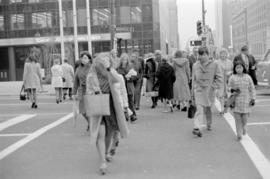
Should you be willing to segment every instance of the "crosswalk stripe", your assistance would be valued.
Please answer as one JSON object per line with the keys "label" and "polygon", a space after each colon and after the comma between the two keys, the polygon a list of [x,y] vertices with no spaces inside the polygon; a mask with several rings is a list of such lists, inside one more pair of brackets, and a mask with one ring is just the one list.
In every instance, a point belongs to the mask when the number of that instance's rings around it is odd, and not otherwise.
{"label": "crosswalk stripe", "polygon": [[[264,179],[269,179],[270,177],[270,165],[269,161],[260,150],[256,144],[254,142],[249,136],[250,135],[246,134],[241,141],[242,146],[243,146],[250,158],[261,175]],[[236,135],[236,130],[234,121],[234,117],[229,113],[226,113],[225,115],[224,113],[224,117],[229,124],[230,126],[233,130]]]}
{"label": "crosswalk stripe", "polygon": [[10,134],[0,134],[0,137],[15,137],[26,136],[30,134],[28,133],[12,133]]}
{"label": "crosswalk stripe", "polygon": [[0,160],[1,160],[7,156],[25,145],[31,141],[35,139],[43,134],[49,130],[63,123],[69,119],[73,116],[73,113],[71,113],[67,115],[48,125],[30,134],[26,137],[11,145],[0,152]]}
{"label": "crosswalk stripe", "polygon": [[247,123],[247,125],[270,125],[270,122],[258,122],[256,123]]}
{"label": "crosswalk stripe", "polygon": [[4,122],[0,123],[0,131],[1,131],[9,127],[17,124],[27,120],[36,116],[36,114],[25,114],[21,115],[11,119]]}

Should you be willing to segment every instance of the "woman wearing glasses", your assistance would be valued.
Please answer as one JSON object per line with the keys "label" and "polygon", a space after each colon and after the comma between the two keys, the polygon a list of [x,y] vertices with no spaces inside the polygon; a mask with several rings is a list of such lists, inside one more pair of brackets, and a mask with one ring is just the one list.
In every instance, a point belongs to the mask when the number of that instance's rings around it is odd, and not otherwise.
{"label": "woman wearing glasses", "polygon": [[192,84],[192,95],[193,103],[195,102],[197,109],[194,119],[194,125],[193,134],[201,138],[202,134],[201,131],[204,115],[206,116],[207,128],[208,132],[211,130],[212,118],[211,106],[214,101],[215,95],[215,89],[219,89],[222,83],[222,73],[218,63],[213,61],[209,59],[209,52],[207,47],[202,46],[198,50],[198,61],[193,65]]}

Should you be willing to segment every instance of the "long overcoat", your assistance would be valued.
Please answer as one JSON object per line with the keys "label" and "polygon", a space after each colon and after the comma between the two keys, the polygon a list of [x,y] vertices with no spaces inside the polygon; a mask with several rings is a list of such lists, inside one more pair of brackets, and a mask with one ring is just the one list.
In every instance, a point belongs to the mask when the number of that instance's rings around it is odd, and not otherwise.
{"label": "long overcoat", "polygon": [[40,85],[41,79],[41,72],[39,64],[34,62],[26,62],[24,66],[23,80],[24,82],[25,89],[37,89],[39,88],[41,84]]}
{"label": "long overcoat", "polygon": [[64,88],[71,88],[73,87],[74,75],[74,71],[73,67],[69,64],[68,63],[64,63],[63,65],[62,63],[63,76],[65,79],[65,81],[63,85]]}
{"label": "long overcoat", "polygon": [[172,99],[173,97],[173,85],[176,79],[175,75],[175,71],[174,71],[173,67],[166,62],[162,62],[164,63],[161,63],[157,72],[156,75],[158,79],[159,83],[159,93],[158,93],[160,98],[167,99]]}
{"label": "long overcoat", "polygon": [[155,58],[151,58],[147,60],[145,66],[144,76],[147,80],[146,85],[146,92],[150,92],[154,90],[154,84],[155,86],[157,79],[156,81],[156,76],[157,66],[158,66],[154,59]]}
{"label": "long overcoat", "polygon": [[202,65],[200,61],[198,61],[193,65],[192,84],[192,90],[194,94],[195,100],[196,105],[209,106],[211,106],[214,101],[215,97],[215,91],[216,89],[220,89],[221,86],[223,81],[222,74],[220,67],[217,62],[215,62],[210,60],[203,65]]}
{"label": "long overcoat", "polygon": [[182,101],[186,101],[190,100],[190,90],[189,86],[190,76],[190,71],[189,60],[185,58],[176,58],[174,59],[173,60],[173,65],[175,72],[176,80],[174,84],[174,99],[177,100]]}

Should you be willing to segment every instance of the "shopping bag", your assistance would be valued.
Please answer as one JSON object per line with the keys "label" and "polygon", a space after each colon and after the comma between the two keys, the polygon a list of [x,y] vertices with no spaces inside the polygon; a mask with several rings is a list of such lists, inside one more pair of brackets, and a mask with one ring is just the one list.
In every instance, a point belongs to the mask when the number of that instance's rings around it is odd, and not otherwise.
{"label": "shopping bag", "polygon": [[219,113],[220,112],[222,111],[222,107],[220,102],[215,96],[215,102],[214,103],[215,107]]}
{"label": "shopping bag", "polygon": [[74,100],[73,105],[73,126],[76,127],[77,119],[79,115],[79,101],[78,100]]}
{"label": "shopping bag", "polygon": [[193,119],[195,115],[196,111],[197,110],[195,105],[191,104],[190,103],[188,110],[188,112],[187,117],[191,119]]}
{"label": "shopping bag", "polygon": [[24,101],[25,99],[26,101],[26,93],[24,92],[25,88],[23,84],[20,92],[20,100]]}
{"label": "shopping bag", "polygon": [[98,94],[96,95],[84,95],[84,101],[86,112],[88,116],[99,116],[110,115],[109,95],[110,94]]}

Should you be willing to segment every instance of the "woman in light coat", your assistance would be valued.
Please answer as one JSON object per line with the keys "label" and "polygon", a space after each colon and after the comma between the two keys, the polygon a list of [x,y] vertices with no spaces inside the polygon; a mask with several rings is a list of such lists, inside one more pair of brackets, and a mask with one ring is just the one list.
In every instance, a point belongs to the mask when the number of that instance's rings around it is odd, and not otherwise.
{"label": "woman in light coat", "polygon": [[110,57],[104,53],[100,53],[94,61],[94,63],[89,72],[87,76],[87,94],[94,95],[101,92],[104,94],[109,94],[110,116],[89,116],[91,129],[90,131],[91,135],[92,143],[95,142],[99,153],[101,163],[100,170],[101,174],[106,174],[107,170],[107,161],[109,162],[111,159],[109,155],[110,150],[112,145],[113,137],[114,133],[119,130],[122,136],[126,138],[127,132],[128,133],[123,110],[122,109],[118,94],[114,86],[115,83],[119,83],[117,73],[111,66],[110,61]]}
{"label": "woman in light coat", "polygon": [[65,96],[66,96],[68,92],[68,94],[70,98],[71,101],[72,99],[72,90],[74,79],[74,72],[73,67],[69,64],[67,59],[65,59],[63,64],[62,65],[63,73],[63,77],[65,80],[65,82],[63,84],[63,93],[64,91],[63,97],[65,101]]}
{"label": "woman in light coat", "polygon": [[220,113],[221,115],[224,114],[224,103],[228,95],[227,96],[228,80],[231,75],[232,75],[233,71],[233,64],[231,60],[229,59],[228,58],[228,51],[224,48],[220,50],[220,57],[217,61],[221,69],[223,77],[223,82],[220,89],[217,92],[217,96],[221,104],[221,111]]}
{"label": "woman in light coat", "polygon": [[62,102],[62,96],[63,80],[63,73],[62,66],[60,64],[60,60],[61,59],[58,58],[54,59],[54,64],[51,68],[52,77],[52,81],[51,84],[54,89],[55,89],[56,103]]}
{"label": "woman in light coat", "polygon": [[32,103],[31,108],[37,108],[37,92],[36,94],[37,89],[41,87],[41,72],[40,65],[35,61],[37,60],[35,55],[30,55],[26,61],[24,67],[23,77],[23,81],[24,87],[27,92],[29,97],[30,97]]}
{"label": "woman in light coat", "polygon": [[184,106],[182,107],[182,111],[186,111],[187,109],[186,104],[187,106],[187,102],[191,99],[190,94],[190,90],[189,86],[190,78],[191,78],[190,73],[189,60],[182,55],[184,55],[183,52],[179,51],[178,50],[175,54],[175,58],[173,60],[173,66],[175,71],[176,81],[175,81],[173,90],[174,94],[174,100],[175,100],[177,104],[177,108],[180,109],[180,106]]}

